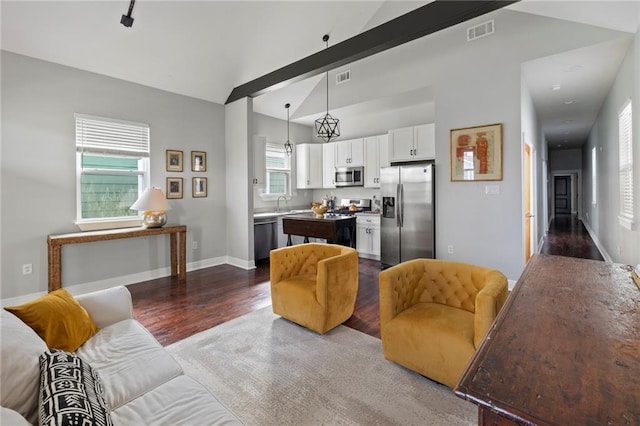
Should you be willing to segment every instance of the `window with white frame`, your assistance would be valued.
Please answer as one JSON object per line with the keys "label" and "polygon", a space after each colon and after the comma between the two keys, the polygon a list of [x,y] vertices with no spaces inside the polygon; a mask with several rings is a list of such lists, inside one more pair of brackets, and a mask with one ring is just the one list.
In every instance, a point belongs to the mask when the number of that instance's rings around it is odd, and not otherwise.
{"label": "window with white frame", "polygon": [[632,141],[632,106],[630,98],[624,104],[619,113],[619,167],[620,185],[619,189],[620,193],[620,223],[630,228],[633,224],[634,214],[633,183],[633,164]]}
{"label": "window with white frame", "polygon": [[290,158],[286,153],[282,144],[270,143],[266,143],[266,183],[265,194],[278,195],[290,195],[291,183],[291,175]]}
{"label": "window with white frame", "polygon": [[77,211],[77,223],[117,221],[139,215],[137,211],[129,208],[149,185],[149,125],[80,114],[76,114],[76,149],[77,191],[76,195]]}

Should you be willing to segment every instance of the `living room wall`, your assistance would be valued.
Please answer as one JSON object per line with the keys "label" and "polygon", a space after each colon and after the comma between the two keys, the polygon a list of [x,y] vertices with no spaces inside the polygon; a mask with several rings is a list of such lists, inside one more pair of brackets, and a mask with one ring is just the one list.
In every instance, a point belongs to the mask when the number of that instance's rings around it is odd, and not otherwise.
{"label": "living room wall", "polygon": [[[2,82],[1,214],[1,299],[47,292],[47,235],[80,231],[74,224],[76,217],[75,123],[74,112],[146,123],[150,124],[151,146],[151,184],[165,190],[165,177],[184,177],[183,199],[170,201],[169,222],[188,225],[187,261],[190,268],[219,263],[226,254],[226,238],[224,136],[224,106],[7,52],[2,50],[1,64]],[[168,275],[169,259],[168,237],[150,237],[67,246],[63,248],[63,286],[67,288],[83,284],[83,289],[142,281],[153,277]],[[184,150],[184,173],[169,173],[165,171],[165,149]],[[190,150],[207,151],[207,173],[197,173],[190,171]],[[208,198],[191,198],[191,179],[194,175],[208,177]],[[22,264],[33,263],[33,274],[22,275]],[[198,250],[192,250],[192,241],[198,241]]]}

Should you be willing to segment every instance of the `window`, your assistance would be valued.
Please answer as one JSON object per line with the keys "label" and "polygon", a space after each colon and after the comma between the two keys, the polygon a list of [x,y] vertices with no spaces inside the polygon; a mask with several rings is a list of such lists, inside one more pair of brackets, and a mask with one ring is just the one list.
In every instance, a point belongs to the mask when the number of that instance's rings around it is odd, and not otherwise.
{"label": "window", "polygon": [[278,195],[290,195],[290,180],[291,182],[290,158],[286,153],[282,144],[266,143],[266,185],[265,194]]}
{"label": "window", "polygon": [[634,212],[633,187],[633,167],[632,144],[632,109],[631,100],[626,101],[619,113],[619,156],[620,194],[620,215],[619,217],[621,225],[631,229],[633,225]]}
{"label": "window", "polygon": [[129,208],[149,185],[149,125],[77,114],[75,114],[76,124],[77,214],[77,224],[84,230],[97,228],[83,225],[95,223],[105,224],[102,228],[125,226],[120,221],[133,218],[138,224],[138,212]]}

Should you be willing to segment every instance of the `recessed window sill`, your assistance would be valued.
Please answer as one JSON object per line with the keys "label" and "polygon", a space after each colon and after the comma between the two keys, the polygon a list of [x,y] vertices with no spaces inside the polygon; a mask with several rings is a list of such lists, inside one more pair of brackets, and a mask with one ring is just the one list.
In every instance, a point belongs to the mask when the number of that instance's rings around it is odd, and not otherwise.
{"label": "recessed window sill", "polygon": [[131,216],[133,217],[121,218],[93,219],[84,219],[76,221],[75,224],[83,231],[92,231],[113,229],[133,227],[141,227],[141,218],[137,216]]}
{"label": "recessed window sill", "polygon": [[635,227],[635,225],[633,219],[626,217],[622,216],[618,216],[619,222],[620,225],[625,228],[631,231],[633,231]]}

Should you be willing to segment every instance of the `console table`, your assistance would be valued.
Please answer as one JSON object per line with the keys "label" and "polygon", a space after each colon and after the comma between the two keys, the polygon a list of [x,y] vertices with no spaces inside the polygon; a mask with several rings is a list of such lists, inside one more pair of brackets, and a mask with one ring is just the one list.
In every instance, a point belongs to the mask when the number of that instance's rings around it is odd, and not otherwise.
{"label": "console table", "polygon": [[630,266],[574,258],[537,254],[528,264],[505,305],[466,369],[454,391],[457,395],[479,405],[479,425],[569,425],[620,425],[640,423],[640,291],[632,280]]}
{"label": "console table", "polygon": [[62,246],[66,245],[120,239],[152,236],[166,234],[170,234],[171,268],[171,276],[178,276],[181,281],[186,281],[186,225],[176,225],[157,228],[129,228],[53,235],[49,235],[47,240],[48,244],[48,290],[52,291],[62,287],[61,275],[62,271]]}

